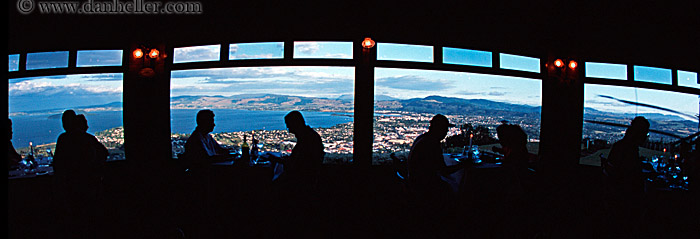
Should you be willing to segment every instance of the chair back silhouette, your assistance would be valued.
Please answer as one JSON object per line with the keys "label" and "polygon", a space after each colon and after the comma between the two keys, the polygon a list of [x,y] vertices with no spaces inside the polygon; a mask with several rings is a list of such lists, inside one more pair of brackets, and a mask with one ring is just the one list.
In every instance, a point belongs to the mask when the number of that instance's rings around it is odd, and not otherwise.
{"label": "chair back silhouette", "polygon": [[390,156],[392,160],[392,164],[397,177],[402,181],[405,181],[407,176],[407,168],[405,159],[402,159],[398,157],[395,153],[391,153]]}
{"label": "chair back silhouette", "polygon": [[600,158],[601,167],[602,173],[605,177],[609,177],[612,169],[612,166],[610,162],[607,157],[603,154],[600,154],[599,158]]}

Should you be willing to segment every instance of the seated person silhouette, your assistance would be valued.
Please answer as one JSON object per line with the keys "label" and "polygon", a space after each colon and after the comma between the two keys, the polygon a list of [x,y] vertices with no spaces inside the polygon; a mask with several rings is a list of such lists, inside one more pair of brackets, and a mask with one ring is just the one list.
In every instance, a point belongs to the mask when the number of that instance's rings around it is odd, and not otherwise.
{"label": "seated person silhouette", "polygon": [[324,147],[320,135],[314,130],[310,126],[306,125],[305,120],[299,111],[291,111],[284,117],[285,123],[290,133],[295,135],[297,142],[292,151],[291,155],[281,158],[271,158],[271,161],[283,164],[284,168],[283,172],[277,180],[279,183],[286,184],[295,185],[295,187],[302,187],[313,186],[316,182],[323,160],[324,154]]}
{"label": "seated person silhouette", "polygon": [[12,140],[13,136],[12,124],[12,120],[8,118],[9,125],[8,156],[8,170],[11,170],[17,168],[22,160],[22,158],[20,154],[16,152],[11,140]]}
{"label": "seated person silhouette", "polygon": [[86,132],[88,126],[84,115],[75,115],[75,111],[67,110],[62,116],[63,126],[66,131],[60,135],[57,141],[54,157],[54,172],[57,188],[63,197],[65,208],[69,216],[68,222],[70,233],[74,233],[87,238],[95,237],[95,221],[98,216],[100,207],[99,201],[103,175],[104,164],[108,155],[107,149],[98,141],[96,137]]}
{"label": "seated person silhouette", "polygon": [[60,135],[57,141],[54,157],[54,171],[56,175],[68,185],[90,184],[93,186],[101,180],[101,170],[109,153],[105,146],[97,140],[95,136],[85,132],[88,128],[87,121],[84,115],[75,115],[74,110],[66,110],[62,116],[63,126],[66,131]]}
{"label": "seated person silhouette", "polygon": [[223,161],[232,159],[230,158],[229,151],[218,144],[209,133],[212,132],[215,126],[214,119],[214,113],[210,110],[202,110],[197,113],[196,118],[197,126],[185,143],[184,162],[187,167],[192,170],[203,169],[213,162]]}
{"label": "seated person silhouette", "polygon": [[610,178],[617,187],[617,190],[622,190],[628,195],[632,193],[638,194],[644,191],[642,168],[642,161],[639,156],[639,146],[646,142],[648,136],[650,123],[643,117],[639,116],[634,118],[625,133],[625,136],[620,140],[614,143],[609,154],[608,159],[611,174]]}
{"label": "seated person silhouette", "polygon": [[608,192],[609,206],[611,206],[613,217],[617,221],[611,224],[619,227],[617,232],[621,233],[634,231],[638,228],[643,211],[644,183],[644,176],[642,172],[642,161],[639,156],[639,147],[647,140],[650,126],[648,120],[643,117],[639,116],[633,119],[630,126],[626,130],[625,135],[622,139],[614,143],[608,157]]}
{"label": "seated person silhouette", "polygon": [[97,155],[100,159],[100,163],[104,163],[102,159],[106,159],[109,153],[106,147],[101,143],[97,139],[94,135],[88,133],[87,131],[89,128],[88,123],[86,117],[82,114],[76,115],[76,130],[82,134],[88,141],[92,143],[92,147],[97,151]]}
{"label": "seated person silhouette", "polygon": [[451,189],[448,183],[442,180],[441,175],[449,175],[465,167],[467,164],[463,162],[450,166],[446,166],[440,141],[446,137],[449,127],[456,126],[450,123],[444,115],[438,114],[431,119],[428,132],[418,136],[411,147],[407,161],[408,169],[408,173],[407,177],[410,190],[415,193],[419,200],[423,200],[427,203],[446,203],[446,200],[450,197]]}
{"label": "seated person silhouette", "polygon": [[501,147],[493,146],[493,151],[501,153],[504,155],[503,163],[503,167],[518,180],[524,179],[528,172],[528,165],[531,155],[526,147],[527,143],[527,135],[520,126],[511,124],[501,124],[496,129]]}
{"label": "seated person silhouette", "polygon": [[306,124],[302,114],[298,111],[291,111],[283,118],[290,133],[295,135],[297,142],[289,156],[269,158],[272,162],[282,164],[284,170],[273,182],[274,203],[272,206],[277,215],[273,220],[273,224],[280,226],[280,231],[288,235],[315,237],[307,234],[317,231],[316,225],[313,221],[318,219],[317,214],[317,184],[324,155],[324,148],[321,137],[316,131]]}

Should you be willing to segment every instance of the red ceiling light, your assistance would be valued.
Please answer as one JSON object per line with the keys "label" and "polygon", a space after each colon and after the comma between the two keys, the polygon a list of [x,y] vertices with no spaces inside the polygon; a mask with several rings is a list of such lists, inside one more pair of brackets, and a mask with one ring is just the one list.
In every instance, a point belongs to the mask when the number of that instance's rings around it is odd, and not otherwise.
{"label": "red ceiling light", "polygon": [[149,57],[152,58],[157,58],[159,54],[159,51],[155,49],[151,49],[151,51],[149,53]]}
{"label": "red ceiling light", "polygon": [[564,64],[562,60],[560,59],[558,59],[554,61],[554,65],[557,67],[561,68],[563,65]]}
{"label": "red ceiling light", "polygon": [[369,49],[375,46],[375,41],[374,41],[370,38],[365,38],[362,42],[362,47],[366,49]]}
{"label": "red ceiling light", "polygon": [[134,58],[139,59],[144,55],[143,51],[140,49],[138,48],[134,50],[133,53]]}
{"label": "red ceiling light", "polygon": [[569,66],[572,70],[576,68],[577,66],[577,62],[573,60],[572,59],[569,63]]}

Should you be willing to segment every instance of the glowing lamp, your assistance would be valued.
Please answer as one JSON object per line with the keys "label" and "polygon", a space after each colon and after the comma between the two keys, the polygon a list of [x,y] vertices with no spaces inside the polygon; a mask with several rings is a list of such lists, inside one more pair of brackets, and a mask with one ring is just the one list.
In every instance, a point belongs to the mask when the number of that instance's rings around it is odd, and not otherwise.
{"label": "glowing lamp", "polygon": [[572,59],[569,63],[569,66],[572,70],[576,68],[577,66],[577,62],[573,60]]}
{"label": "glowing lamp", "polygon": [[558,59],[554,61],[554,65],[557,67],[561,68],[563,65],[563,61],[560,59]]}
{"label": "glowing lamp", "polygon": [[365,38],[362,42],[362,47],[367,49],[371,48],[375,46],[375,41],[374,41],[370,38]]}
{"label": "glowing lamp", "polygon": [[142,50],[137,48],[137,49],[134,50],[133,53],[134,58],[139,59],[142,57],[143,57],[144,54]]}
{"label": "glowing lamp", "polygon": [[152,49],[149,53],[149,57],[152,58],[157,58],[159,54],[159,51],[155,49]]}

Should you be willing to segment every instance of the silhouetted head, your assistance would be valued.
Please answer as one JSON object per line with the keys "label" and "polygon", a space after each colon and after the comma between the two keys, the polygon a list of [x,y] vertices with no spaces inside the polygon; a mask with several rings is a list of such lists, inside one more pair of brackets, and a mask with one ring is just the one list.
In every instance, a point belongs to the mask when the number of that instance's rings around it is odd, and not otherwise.
{"label": "silhouetted head", "polygon": [[449,123],[448,119],[443,115],[439,114],[436,114],[430,121],[429,131],[441,140],[442,139],[446,136],[448,131],[449,131],[449,127],[453,127],[456,125]]}
{"label": "silhouetted head", "polygon": [[196,119],[197,125],[197,126],[200,130],[205,132],[208,133],[213,131],[215,125],[214,120],[214,115],[213,111],[209,110],[202,110],[197,113]]}
{"label": "silhouetted head", "polygon": [[67,132],[74,131],[75,127],[75,123],[76,113],[72,110],[69,109],[64,111],[62,117],[62,125],[65,131]]}
{"label": "silhouetted head", "polygon": [[520,126],[511,124],[501,124],[496,129],[500,144],[505,147],[516,148],[525,147],[527,143],[527,135]]}
{"label": "silhouetted head", "polygon": [[86,117],[82,114],[80,114],[76,116],[75,121],[75,126],[78,131],[82,132],[86,132],[89,127],[88,128],[88,123]]}
{"label": "silhouetted head", "polygon": [[637,116],[631,121],[631,125],[628,128],[625,134],[625,138],[632,140],[636,144],[643,144],[646,140],[648,136],[649,132],[650,125],[649,121],[645,118],[641,116]]}
{"label": "silhouetted head", "polygon": [[300,112],[295,110],[290,112],[284,117],[285,123],[287,127],[291,133],[296,133],[300,129],[306,126],[305,121],[301,113]]}
{"label": "silhouetted head", "polygon": [[8,118],[9,128],[8,127],[9,131],[9,140],[11,140],[13,136],[12,124],[12,120]]}

